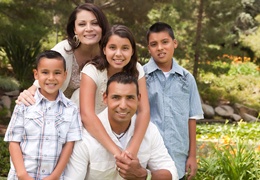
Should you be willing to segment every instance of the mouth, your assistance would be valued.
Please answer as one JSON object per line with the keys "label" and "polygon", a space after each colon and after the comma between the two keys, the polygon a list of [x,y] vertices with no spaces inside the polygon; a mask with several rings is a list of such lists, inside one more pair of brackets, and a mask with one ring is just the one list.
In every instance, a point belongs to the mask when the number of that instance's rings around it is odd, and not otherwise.
{"label": "mouth", "polygon": [[90,35],[85,35],[83,36],[87,39],[92,39],[96,37],[96,34],[92,34]]}
{"label": "mouth", "polygon": [[121,64],[125,61],[121,59],[113,59],[113,60],[115,63],[120,65]]}
{"label": "mouth", "polygon": [[47,86],[51,88],[55,87],[57,84],[55,83],[46,83],[46,87]]}
{"label": "mouth", "polygon": [[165,56],[167,54],[165,53],[161,52],[163,53],[159,53],[158,56],[159,57],[161,58]]}
{"label": "mouth", "polygon": [[120,116],[118,117],[124,117],[128,115],[128,112],[118,112],[116,113]]}

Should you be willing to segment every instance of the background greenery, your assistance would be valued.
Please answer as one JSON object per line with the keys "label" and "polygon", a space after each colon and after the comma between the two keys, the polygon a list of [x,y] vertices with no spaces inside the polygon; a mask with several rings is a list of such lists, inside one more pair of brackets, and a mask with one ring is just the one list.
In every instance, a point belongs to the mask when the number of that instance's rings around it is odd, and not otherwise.
{"label": "background greenery", "polygon": [[[256,109],[260,112],[260,30],[259,26],[260,20],[260,0],[183,0],[179,1],[171,0],[124,0],[88,0],[102,7],[111,24],[123,24],[128,26],[133,32],[137,41],[139,58],[142,63],[147,63],[149,56],[146,46],[146,31],[151,24],[157,21],[163,21],[169,23],[173,28],[179,44],[174,56],[179,63],[192,72],[196,79],[201,96],[204,102],[215,106],[222,100],[227,101],[231,104],[238,102]],[[18,1],[10,0],[0,0],[0,92],[17,89],[22,90],[31,85],[33,81],[32,70],[35,57],[40,51],[51,48],[58,42],[66,38],[65,28],[68,17],[75,6],[86,1],[80,0],[47,0],[43,1],[33,0],[22,0]],[[198,125],[198,139],[203,145],[204,141],[223,141],[228,139],[237,138],[243,138],[247,146],[248,140],[259,146],[259,141],[251,140],[254,136],[259,138],[259,123],[248,123],[237,125],[204,125]],[[215,163],[221,163],[223,154],[218,154],[215,149],[221,152],[222,145],[212,147],[210,143],[200,147],[199,157],[204,157],[205,153],[212,160],[210,165],[207,158],[199,162],[200,169],[207,168]],[[0,175],[5,175],[9,166],[9,156],[6,144],[0,138]],[[225,176],[224,169],[214,169],[210,172],[198,171],[198,179],[217,179],[216,170]],[[248,155],[252,158],[245,162],[253,162],[259,170],[259,161],[252,152],[255,146],[249,146]],[[236,144],[224,144],[227,148],[226,157],[230,157],[230,148],[237,148]],[[0,112],[0,120],[5,110],[5,109]],[[211,173],[214,178],[206,175]],[[244,141],[240,145],[244,148]],[[223,132],[230,133],[224,136]],[[255,179],[251,175],[249,179]]]}

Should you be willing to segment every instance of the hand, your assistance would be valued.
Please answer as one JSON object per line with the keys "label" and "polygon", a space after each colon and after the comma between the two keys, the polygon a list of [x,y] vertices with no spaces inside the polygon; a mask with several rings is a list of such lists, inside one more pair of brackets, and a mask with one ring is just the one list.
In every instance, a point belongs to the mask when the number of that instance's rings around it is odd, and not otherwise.
{"label": "hand", "polygon": [[21,180],[33,180],[35,179],[30,176],[29,175],[27,172],[21,176],[18,176],[18,179]]}
{"label": "hand", "polygon": [[57,177],[54,177],[51,173],[51,175],[44,178],[42,179],[45,180],[59,180],[61,178]]}
{"label": "hand", "polygon": [[138,158],[133,158],[133,156],[129,153],[127,152],[123,155],[125,156],[115,156],[116,160],[117,169],[119,172],[119,174],[122,178],[127,179],[133,179],[137,180],[140,179],[144,179],[145,176],[146,178],[146,169],[145,169],[141,166]]}
{"label": "hand", "polygon": [[33,96],[34,96],[34,93],[28,90],[24,90],[24,91],[20,93],[20,94],[15,102],[17,103],[15,104],[19,104],[23,103],[27,106],[31,105],[35,103],[35,100]]}
{"label": "hand", "polygon": [[190,157],[187,159],[186,166],[187,180],[191,180],[195,177],[197,170],[198,166],[197,168],[197,162],[195,157]]}

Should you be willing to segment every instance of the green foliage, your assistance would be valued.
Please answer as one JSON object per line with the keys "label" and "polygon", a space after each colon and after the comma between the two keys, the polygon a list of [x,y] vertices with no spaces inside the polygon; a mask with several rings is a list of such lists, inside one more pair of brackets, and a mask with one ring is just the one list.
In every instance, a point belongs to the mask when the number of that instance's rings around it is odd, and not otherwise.
{"label": "green foliage", "polygon": [[239,62],[235,63],[235,61],[216,61],[206,64],[201,64],[200,68],[201,73],[197,83],[198,83],[198,87],[203,100],[211,103],[211,105],[216,106],[221,99],[229,100],[231,104],[237,103],[241,103],[248,106],[258,109],[260,109],[259,98],[260,100],[260,73],[255,64],[248,62],[243,63]]}
{"label": "green foliage", "polygon": [[8,77],[0,76],[0,89],[5,91],[9,91],[18,90],[19,88],[19,84],[16,79],[12,78],[13,77]]}
{"label": "green foliage", "polygon": [[242,121],[237,124],[203,124],[197,125],[197,139],[199,143],[198,154],[198,166],[199,166],[196,178],[198,180],[209,180],[214,179],[219,180],[223,179],[232,180],[236,179],[241,180],[256,180],[260,178],[260,146],[259,142],[260,134],[259,122],[253,123],[246,123]]}
{"label": "green foliage", "polygon": [[38,54],[40,53],[41,49],[41,45],[39,40],[37,40],[33,41],[33,42],[22,39],[18,36],[13,35],[9,35],[5,37],[3,37],[4,41],[4,46],[2,46],[2,49],[6,54],[13,69],[14,75],[16,79],[20,82],[20,88],[22,89],[27,88],[32,84],[33,80],[33,69],[34,63]]}
{"label": "green foliage", "polygon": [[4,176],[6,177],[9,171],[10,167],[10,161],[9,157],[10,157],[8,149],[8,143],[4,142],[2,137],[0,137],[0,160],[1,158],[0,165],[0,176]]}

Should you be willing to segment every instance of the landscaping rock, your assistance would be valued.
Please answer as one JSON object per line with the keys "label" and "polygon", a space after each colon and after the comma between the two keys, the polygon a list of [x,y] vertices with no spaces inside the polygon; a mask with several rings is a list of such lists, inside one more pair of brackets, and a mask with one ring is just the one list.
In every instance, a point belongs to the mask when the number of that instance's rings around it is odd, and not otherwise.
{"label": "landscaping rock", "polygon": [[230,118],[232,114],[233,115],[234,114],[234,110],[231,106],[227,105],[219,105],[221,106],[217,106],[215,109],[215,113],[220,116],[226,118]]}
{"label": "landscaping rock", "polygon": [[204,118],[209,118],[209,119],[214,117],[215,116],[215,112],[213,107],[207,104],[202,104],[202,108],[204,113]]}

